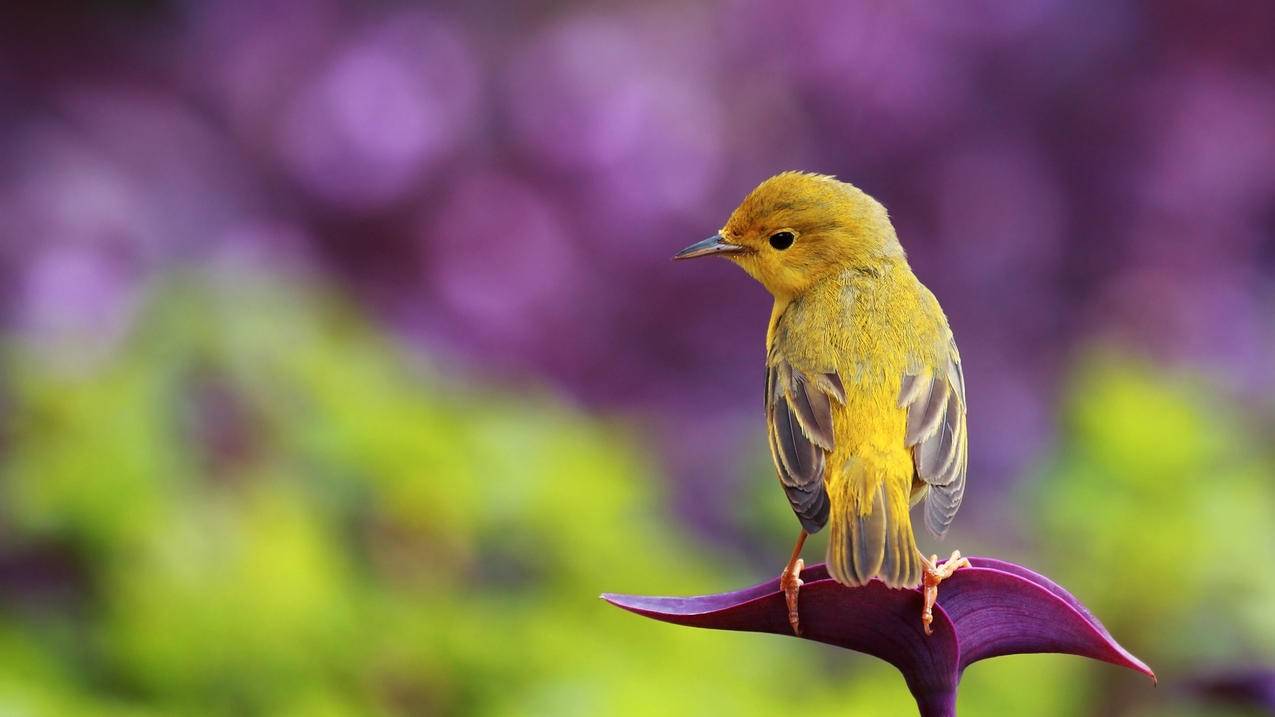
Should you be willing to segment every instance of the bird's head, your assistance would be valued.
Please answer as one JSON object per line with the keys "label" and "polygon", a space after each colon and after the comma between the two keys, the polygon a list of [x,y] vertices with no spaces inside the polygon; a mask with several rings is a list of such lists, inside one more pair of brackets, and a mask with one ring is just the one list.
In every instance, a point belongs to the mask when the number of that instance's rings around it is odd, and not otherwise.
{"label": "bird's head", "polygon": [[777,297],[797,297],[822,279],[838,271],[852,268],[877,273],[889,263],[905,259],[884,207],[858,188],[826,175],[798,172],[783,172],[764,181],[745,198],[718,233],[679,252],[674,259],[686,259],[717,254],[733,260]]}

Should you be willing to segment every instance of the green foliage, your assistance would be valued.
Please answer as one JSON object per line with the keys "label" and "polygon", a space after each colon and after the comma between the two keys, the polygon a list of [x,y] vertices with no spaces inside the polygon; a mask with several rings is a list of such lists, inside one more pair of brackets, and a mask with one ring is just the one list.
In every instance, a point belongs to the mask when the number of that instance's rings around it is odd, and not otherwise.
{"label": "green foliage", "polygon": [[[660,514],[656,478],[624,436],[541,397],[478,390],[422,371],[378,335],[314,292],[192,275],[154,291],[137,332],[115,358],[73,376],[19,343],[7,347],[4,360],[12,391],[11,450],[3,462],[4,513],[15,543],[30,551],[52,546],[69,554],[84,603],[27,606],[0,621],[0,658],[8,681],[0,681],[0,711],[27,714],[455,714],[504,715],[774,713],[817,666],[807,650],[783,640],[653,627],[605,605],[596,597],[603,590],[709,591],[747,578],[725,576]],[[840,711],[836,685],[812,685],[802,698],[815,710]],[[866,699],[907,707],[907,694],[896,675]]]}
{"label": "green foliage", "polygon": [[[1079,367],[1068,395],[1061,441],[1054,461],[1035,490],[1042,568],[1083,600],[1125,644],[1148,660],[1170,686],[1186,672],[1205,670],[1211,662],[1225,668],[1249,659],[1261,663],[1275,660],[1275,626],[1269,607],[1275,600],[1275,574],[1265,568],[1275,543],[1275,486],[1269,448],[1248,431],[1242,414],[1198,381],[1157,371],[1152,365],[1098,352]],[[1101,680],[1103,666],[1088,668],[1089,680]],[[1197,714],[1179,703],[1178,714]]]}
{"label": "green foliage", "polygon": [[[650,624],[600,603],[600,591],[711,592],[757,580],[759,575],[730,573],[718,554],[702,550],[662,512],[658,478],[627,435],[539,395],[477,387],[460,374],[433,374],[325,296],[311,289],[197,274],[153,290],[134,335],[107,360],[71,369],[16,341],[3,347],[8,413],[0,475],[6,554],[56,566],[54,586],[6,589],[0,625],[0,713],[27,715],[513,715],[778,714],[908,714],[913,708],[900,677],[885,664],[776,637],[703,632]],[[1209,631],[1257,653],[1275,634],[1266,606],[1275,595],[1269,578],[1236,556],[1236,546],[1272,546],[1272,496],[1264,457],[1232,416],[1200,389],[1158,378],[1147,367],[1103,359],[1082,370],[1068,405],[1065,437],[1028,513],[1039,513],[1045,566],[1090,603],[1123,640],[1152,660],[1190,660]],[[1101,670],[1063,657],[1018,657],[977,665],[959,699],[965,714],[1085,714],[1111,696]],[[772,483],[763,479],[738,505],[757,537],[792,527]]]}

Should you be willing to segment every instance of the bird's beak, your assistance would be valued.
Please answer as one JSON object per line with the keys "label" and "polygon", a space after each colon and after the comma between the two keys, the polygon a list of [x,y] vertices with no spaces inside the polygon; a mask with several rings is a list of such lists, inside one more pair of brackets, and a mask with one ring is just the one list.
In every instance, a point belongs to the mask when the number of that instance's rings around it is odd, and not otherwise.
{"label": "bird's beak", "polygon": [[718,233],[706,239],[687,247],[675,255],[673,259],[680,260],[717,254],[738,252],[746,249],[742,245],[729,243]]}

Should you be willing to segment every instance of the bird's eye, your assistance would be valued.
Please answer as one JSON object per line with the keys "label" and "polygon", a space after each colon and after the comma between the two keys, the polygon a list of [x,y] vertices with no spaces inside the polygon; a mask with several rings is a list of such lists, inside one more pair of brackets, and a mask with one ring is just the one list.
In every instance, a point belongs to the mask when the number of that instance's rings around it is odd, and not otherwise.
{"label": "bird's eye", "polygon": [[769,241],[770,245],[774,248],[781,251],[791,247],[795,240],[795,235],[789,231],[780,231],[770,236]]}

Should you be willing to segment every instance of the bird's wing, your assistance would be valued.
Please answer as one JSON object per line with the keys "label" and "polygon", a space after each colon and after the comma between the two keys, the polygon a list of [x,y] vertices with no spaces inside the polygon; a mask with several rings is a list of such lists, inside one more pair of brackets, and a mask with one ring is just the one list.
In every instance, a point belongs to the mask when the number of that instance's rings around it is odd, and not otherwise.
{"label": "bird's wing", "polygon": [[925,518],[927,527],[936,537],[945,534],[961,504],[965,487],[968,457],[967,446],[965,385],[959,354],[953,340],[938,370],[927,370],[903,376],[898,405],[907,411],[905,443],[912,451],[916,473],[928,486],[925,502]]}
{"label": "bird's wing", "polygon": [[812,533],[821,529],[828,520],[829,504],[823,481],[826,457],[834,448],[832,401],[845,404],[845,392],[837,373],[806,373],[794,368],[785,360],[772,354],[767,367],[765,400],[770,451],[781,482],[793,509],[805,529]]}

